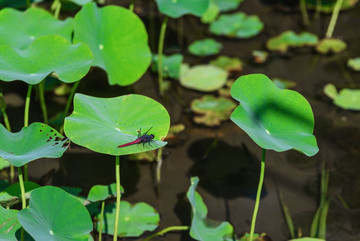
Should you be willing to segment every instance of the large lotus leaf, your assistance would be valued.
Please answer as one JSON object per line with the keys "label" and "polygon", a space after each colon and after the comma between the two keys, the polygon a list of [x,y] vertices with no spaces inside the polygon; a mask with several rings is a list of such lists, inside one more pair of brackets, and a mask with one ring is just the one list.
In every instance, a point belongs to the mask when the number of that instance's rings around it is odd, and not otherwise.
{"label": "large lotus leaf", "polygon": [[17,241],[18,239],[16,236],[17,231],[20,230],[21,226],[17,218],[17,216],[18,210],[7,209],[3,208],[0,204],[0,240],[3,241]]}
{"label": "large lotus leaf", "polygon": [[208,210],[202,199],[200,195],[196,190],[199,181],[199,177],[191,177],[191,185],[187,193],[187,197],[189,200],[192,207],[192,218],[190,232],[190,236],[196,240],[207,241],[228,241],[232,240],[233,232],[233,228],[231,224],[227,222],[220,222],[208,219],[207,214]]}
{"label": "large lotus leaf", "polygon": [[226,81],[228,75],[227,71],[215,66],[211,65],[199,65],[188,69],[184,66],[180,76],[180,84],[185,87],[196,90],[207,92],[215,91],[224,85]]}
{"label": "large lotus leaf", "polygon": [[308,156],[314,156],[318,151],[315,135],[313,137],[314,122],[314,118],[310,104],[307,101],[302,95],[294,91],[288,90],[281,90],[266,76],[262,74],[254,74],[242,76],[236,80],[231,89],[231,96],[241,103],[234,111],[231,116],[231,120],[247,133],[259,146],[265,149],[271,149],[279,152],[288,150],[293,148],[303,152]]}
{"label": "large lotus leaf", "polygon": [[223,46],[222,45],[222,44],[218,42],[211,38],[205,38],[207,39],[198,40],[190,44],[188,47],[189,52],[194,55],[199,56],[208,56],[218,54]]}
{"label": "large lotus leaf", "polygon": [[[55,19],[50,13],[43,9],[32,7],[23,12],[10,8],[6,8],[0,11],[0,45],[9,45],[13,47],[22,49],[26,48],[38,37],[46,35],[59,35],[70,41],[73,28],[73,18],[68,18],[63,21]],[[48,51],[51,52],[53,49],[49,47]]]}
{"label": "large lotus leaf", "polygon": [[90,2],[92,2],[92,0],[69,0],[69,1],[74,3],[80,6],[82,6]]}
{"label": "large lotus leaf", "polygon": [[[158,226],[160,219],[159,215],[153,207],[148,204],[141,202],[133,205],[125,201],[121,201],[120,206],[119,220],[118,229],[118,237],[138,237],[146,231],[151,231],[155,230]],[[105,209],[102,227],[103,227],[103,231],[107,234],[114,235],[114,225],[116,209],[114,204],[106,205]],[[97,222],[97,230],[99,227],[99,222]],[[97,220],[100,220],[99,216]]]}
{"label": "large lotus leaf", "polygon": [[335,86],[331,84],[329,84],[325,86],[324,91],[326,95],[330,98],[334,100],[334,104],[344,109],[355,110],[359,111],[360,109],[360,89],[348,89],[346,88],[342,89],[338,94]]}
{"label": "large lotus leaf", "polygon": [[34,122],[30,126],[22,128],[21,132],[13,133],[9,132],[4,126],[0,124],[0,156],[8,161],[15,166],[19,167],[31,161],[41,158],[56,158],[61,157],[68,147],[66,139],[53,128],[42,123],[38,123]]}
{"label": "large lotus leaf", "polygon": [[335,53],[340,53],[346,49],[347,48],[347,44],[343,41],[339,39],[331,38],[327,38],[323,39],[317,43],[316,48],[317,52],[324,54],[327,54],[332,52]]}
{"label": "large lotus leaf", "polygon": [[270,38],[266,43],[267,48],[272,51],[286,52],[287,51],[289,47],[295,47],[312,46],[316,45],[318,42],[318,37],[315,35],[311,33],[307,32],[303,32],[299,34],[297,34],[292,31],[286,31],[275,37]]}
{"label": "large lotus leaf", "polygon": [[232,101],[226,98],[220,97],[215,97],[211,95],[206,95],[199,99],[195,99],[191,104],[191,108],[195,113],[202,114],[201,116],[195,116],[193,121],[199,124],[203,124],[209,126],[213,126],[220,125],[221,121],[229,120],[232,111],[236,106]]}
{"label": "large lotus leaf", "polygon": [[[105,200],[109,198],[114,197],[117,195],[116,190],[116,183],[112,183],[114,184],[106,185],[96,185],[91,188],[88,195],[87,199],[92,202],[100,201]],[[120,188],[120,192],[124,194],[124,190],[122,186]]]}
{"label": "large lotus leaf", "polygon": [[[318,0],[306,0],[306,5],[308,8],[315,9],[318,11],[323,11],[321,12],[329,13],[333,12],[333,10],[337,2],[338,1],[332,0],[322,0],[319,2]],[[344,10],[353,7],[357,4],[358,0],[343,0],[342,7],[341,5],[341,10]]]}
{"label": "large lotus leaf", "polygon": [[40,83],[46,76],[53,72],[56,73],[61,81],[68,83],[74,82],[79,80],[86,75],[90,68],[93,58],[91,51],[85,44],[81,44],[73,45],[62,37],[54,35],[48,35],[37,38],[26,50],[18,50],[10,46],[5,45],[0,47],[0,79],[6,81],[21,80],[32,85]]}
{"label": "large lotus leaf", "polygon": [[348,60],[347,62],[347,66],[351,68],[356,71],[360,71],[360,57],[356,57],[358,58],[353,58]]}
{"label": "large lotus leaf", "polygon": [[[127,155],[156,149],[164,146],[168,143],[161,141],[167,134],[170,124],[170,118],[168,113],[164,107],[159,103],[152,99],[144,96],[132,94],[113,98],[100,98],[88,96],[80,94],[76,94],[74,100],[74,111],[69,117],[65,118],[65,124],[64,129],[67,136],[75,143],[88,148],[96,152],[113,155]],[[153,141],[149,143],[132,145],[118,148],[119,145],[125,144],[133,141],[138,138],[138,130],[143,134],[151,128],[147,135],[153,134],[155,137]]]}
{"label": "large lotus leaf", "polygon": [[116,6],[109,6],[99,9],[95,3],[88,3],[76,14],[75,18],[74,43],[84,42],[90,47],[95,57],[94,66],[98,66],[106,71],[108,75],[110,85],[117,84],[123,86],[130,85],[139,79],[146,71],[151,61],[151,53],[147,43],[148,39],[146,30],[144,25],[140,18],[131,11],[125,8]]}
{"label": "large lotus leaf", "polygon": [[218,16],[220,12],[219,6],[216,4],[215,0],[210,0],[209,6],[207,10],[201,17],[201,22],[204,23],[210,23],[214,21]]}
{"label": "large lotus leaf", "polygon": [[221,12],[230,11],[238,8],[239,6],[243,1],[244,0],[215,0],[216,4],[218,5]]}
{"label": "large lotus leaf", "polygon": [[[19,201],[21,196],[21,191],[19,182],[8,187],[0,193],[0,204],[6,206],[11,206]],[[26,194],[27,197],[31,191],[41,186],[33,182],[27,181],[24,182],[24,187]]]}
{"label": "large lotus leaf", "polygon": [[59,188],[51,186],[47,186],[36,189],[31,193],[29,207],[20,211],[17,216],[24,229],[37,241],[57,241],[61,240],[66,241],[87,241],[93,228],[92,220],[87,210],[82,203],[63,190]]}
{"label": "large lotus leaf", "polygon": [[245,38],[249,38],[254,36],[260,33],[265,25],[261,21],[258,16],[255,15],[249,16],[244,13],[240,12],[239,13],[229,14],[225,14],[221,15],[217,20],[211,23],[210,28],[210,32],[219,35],[224,35],[230,37]]}
{"label": "large lotus leaf", "polygon": [[[165,78],[169,78],[167,77],[178,79],[180,74],[180,68],[183,61],[183,56],[180,54],[172,54],[174,55],[167,56],[163,55],[162,57],[162,61],[163,77]],[[152,71],[157,72],[158,72],[158,59],[157,55],[154,55],[153,58]]]}
{"label": "large lotus leaf", "polygon": [[233,58],[226,56],[219,56],[217,59],[210,61],[210,64],[221,68],[229,72],[237,71],[241,71],[243,67],[243,65],[242,61],[238,58]]}
{"label": "large lotus leaf", "polygon": [[196,16],[200,16],[204,13],[205,13],[208,8],[210,1],[211,0],[175,0],[177,1],[171,0],[172,1],[166,0],[155,0],[159,9],[160,12],[172,18],[178,18],[186,14],[191,14]]}

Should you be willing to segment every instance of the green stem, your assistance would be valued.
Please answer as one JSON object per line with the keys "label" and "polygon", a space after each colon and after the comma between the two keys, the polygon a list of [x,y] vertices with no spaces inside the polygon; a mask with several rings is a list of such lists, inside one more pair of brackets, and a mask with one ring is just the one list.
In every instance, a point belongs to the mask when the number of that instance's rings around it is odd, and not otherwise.
{"label": "green stem", "polygon": [[116,156],[116,188],[117,192],[116,199],[116,208],[115,223],[114,232],[113,241],[117,241],[119,216],[120,208],[121,193],[120,186],[120,157],[118,156]]}
{"label": "green stem", "polygon": [[331,18],[326,34],[326,38],[331,38],[333,34],[334,29],[337,21],[338,17],[343,1],[344,0],[337,0],[337,1],[333,10],[333,12]]}
{"label": "green stem", "polygon": [[300,0],[300,8],[303,20],[303,22],[305,26],[309,25],[310,22],[309,19],[306,7],[306,3],[305,0]]}
{"label": "green stem", "polygon": [[[18,167],[18,175],[20,187],[21,193],[22,205],[22,209],[25,209],[26,207],[25,189],[24,185],[23,176],[22,172],[21,167]],[[21,241],[24,241],[24,230],[22,227],[21,232]]]}
{"label": "green stem", "polygon": [[159,88],[161,96],[163,97],[165,89],[164,91],[163,73],[162,62],[163,50],[165,35],[167,24],[168,18],[166,15],[165,18],[162,24],[160,33],[158,49],[158,74]]}
{"label": "green stem", "polygon": [[48,116],[46,104],[44,94],[44,82],[45,81],[41,82],[38,86],[40,98],[41,108],[43,113],[44,123],[47,124],[48,124]]}
{"label": "green stem", "polygon": [[24,118],[24,127],[27,127],[29,124],[29,114],[30,100],[32,88],[32,85],[29,85],[28,88],[26,99],[25,105]]}
{"label": "green stem", "polygon": [[129,10],[133,12],[134,10],[134,1],[136,0],[132,0],[129,6]]}
{"label": "green stem", "polygon": [[163,148],[159,148],[161,149],[158,149],[157,155],[157,159],[156,176],[156,182],[158,185],[161,181],[161,172],[162,160],[163,162],[162,158]]}
{"label": "green stem", "polygon": [[[6,129],[10,132],[11,132],[11,128],[7,113],[6,112],[6,107],[4,106],[1,110],[2,112],[5,125]],[[10,166],[10,180],[9,180],[12,185],[14,182],[14,175],[15,177],[14,171],[14,167],[11,163]]]}
{"label": "green stem", "polygon": [[104,213],[105,201],[102,201],[101,206],[100,220],[98,221],[100,221],[99,224],[99,239],[97,240],[102,241],[102,225]]}
{"label": "green stem", "polygon": [[[74,96],[77,89],[80,83],[80,80],[76,82],[75,83],[72,88],[71,91],[71,92],[67,101],[67,102],[64,112],[64,119],[68,114],[69,110]],[[63,133],[63,127],[62,125],[60,132],[62,135]]]}
{"label": "green stem", "polygon": [[54,12],[54,16],[57,20],[59,17],[60,10],[62,5],[60,0],[54,0],[54,1],[51,7],[52,10],[56,10]]}
{"label": "green stem", "polygon": [[265,167],[265,154],[266,150],[264,148],[262,151],[262,158],[261,162],[260,175],[257,192],[254,210],[251,224],[251,228],[250,232],[249,241],[252,241],[253,239],[254,232],[255,228],[256,220],[257,215],[260,201],[261,193],[264,179]]}
{"label": "green stem", "polygon": [[155,237],[159,236],[171,231],[178,231],[187,230],[190,228],[187,226],[170,226],[172,227],[168,227],[148,237],[143,240],[144,241],[148,241]]}

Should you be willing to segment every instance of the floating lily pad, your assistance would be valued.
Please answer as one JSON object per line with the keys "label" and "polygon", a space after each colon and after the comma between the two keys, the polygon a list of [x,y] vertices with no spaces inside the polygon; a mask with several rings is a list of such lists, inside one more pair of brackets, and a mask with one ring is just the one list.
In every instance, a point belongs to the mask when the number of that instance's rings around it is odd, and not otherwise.
{"label": "floating lily pad", "polygon": [[159,9],[160,12],[172,18],[178,18],[182,16],[187,14],[191,14],[199,17],[204,13],[205,13],[208,8],[210,1],[211,0],[178,0],[174,1],[164,0],[155,0]]}
{"label": "floating lily pad", "polygon": [[281,89],[288,89],[296,86],[296,82],[291,81],[280,78],[273,78],[272,80],[277,87]]}
{"label": "floating lily pad", "polygon": [[347,65],[349,67],[356,71],[360,71],[360,57],[356,57],[358,58],[353,58],[348,60]]}
{"label": "floating lily pad", "polygon": [[253,50],[252,53],[253,59],[254,57],[254,62],[260,64],[266,62],[267,59],[269,54],[267,51],[257,50]]}
{"label": "floating lily pad", "polygon": [[[337,1],[331,0],[321,0],[320,3],[321,3],[319,8],[318,4],[318,0],[306,0],[306,6],[309,8],[313,9],[317,9],[322,12],[329,13],[331,13],[333,10],[335,6]],[[358,0],[343,0],[342,7],[341,5],[341,10],[349,9],[349,8],[353,7],[357,4]]]}
{"label": "floating lily pad", "polygon": [[224,35],[230,37],[245,38],[249,38],[255,36],[261,32],[264,26],[264,25],[261,21],[258,16],[255,15],[249,16],[244,13],[240,12],[239,13],[229,14],[225,14],[221,15],[217,20],[211,23],[210,28],[210,32],[211,32],[217,35]]}
{"label": "floating lily pad", "polygon": [[[118,233],[118,237],[138,237],[146,231],[151,231],[155,230],[158,226],[160,219],[159,215],[155,209],[151,206],[145,203],[141,202],[133,205],[125,201],[121,201],[120,206]],[[115,211],[116,213],[115,205],[111,204],[105,206],[105,209],[103,221],[103,225],[102,225],[104,233],[114,235],[114,231]],[[99,222],[96,223],[97,229],[99,228]]]}
{"label": "floating lily pad", "polygon": [[295,148],[309,156],[314,156],[318,151],[315,137],[312,133],[314,128],[314,118],[311,107],[305,98],[297,92],[288,90],[280,90],[267,76],[260,74],[247,75],[242,76],[236,80],[231,89],[231,96],[241,103],[234,111],[231,116],[231,120],[247,133],[253,140],[256,144],[265,149],[271,149],[280,152]]}
{"label": "floating lily pad", "polygon": [[343,41],[339,39],[331,38],[326,38],[317,43],[316,48],[317,52],[324,54],[331,53],[339,53],[343,51],[347,48],[347,44]]}
{"label": "floating lily pad", "polygon": [[38,188],[31,193],[29,207],[20,211],[17,216],[24,229],[36,240],[60,240],[87,241],[92,230],[93,226],[90,215],[83,204],[60,188],[49,186]]}
{"label": "floating lily pad", "polygon": [[220,222],[208,219],[207,216],[208,211],[207,208],[198,192],[195,192],[199,181],[199,177],[191,177],[191,185],[187,193],[187,197],[189,200],[192,207],[192,218],[190,232],[190,236],[196,240],[209,241],[218,240],[224,241],[228,241],[233,240],[233,228],[231,224],[227,222]]}
{"label": "floating lily pad", "polygon": [[130,85],[139,79],[146,71],[151,61],[151,53],[147,42],[148,40],[147,33],[144,25],[140,18],[131,11],[125,8],[116,6],[107,6],[102,8],[98,8],[95,3],[88,3],[76,14],[75,18],[74,43],[85,42],[90,48],[95,57],[95,61],[92,65],[102,68],[107,72],[110,85],[117,84],[123,86]]}
{"label": "floating lily pad", "polygon": [[3,208],[0,204],[0,240],[9,241],[16,241],[20,239],[16,235],[16,233],[20,230],[21,226],[17,218],[17,216],[18,210],[7,209]]}
{"label": "floating lily pad", "polygon": [[[96,152],[113,155],[127,155],[156,149],[165,146],[166,142],[160,140],[166,136],[169,129],[170,123],[169,115],[165,108],[159,103],[152,99],[144,96],[132,94],[113,98],[100,98],[88,96],[80,94],[75,94],[74,103],[74,111],[69,117],[65,118],[64,130],[67,136],[75,143],[90,149]],[[153,134],[155,137],[151,143],[139,144],[118,148],[118,146],[138,139],[138,132],[141,128],[142,135],[151,128],[148,134]]]}
{"label": "floating lily pad", "polygon": [[[0,45],[9,45],[13,47],[22,49],[27,48],[36,38],[46,35],[60,35],[70,42],[73,29],[73,18],[68,18],[63,21],[55,19],[50,13],[43,9],[34,7],[32,7],[23,12],[10,8],[6,8],[0,11]],[[48,48],[48,52],[52,52],[55,48]]]}
{"label": "floating lily pad", "polygon": [[210,23],[214,21],[218,16],[220,12],[219,6],[216,4],[215,0],[210,0],[210,3],[208,8],[205,13],[201,16],[201,22],[204,23]]}
{"label": "floating lily pad", "polygon": [[199,124],[203,124],[207,126],[215,126],[220,125],[221,121],[229,120],[232,111],[236,106],[232,101],[226,98],[221,97],[217,97],[210,95],[205,95],[200,99],[196,99],[191,103],[191,107],[192,111],[198,114],[201,114],[201,116],[194,116],[194,122]]}
{"label": "floating lily pad", "polygon": [[[177,79],[179,78],[181,65],[183,61],[183,56],[180,54],[172,54],[174,55],[167,56],[163,55],[162,58],[162,62],[163,76],[164,78],[168,78],[168,77]],[[157,72],[158,72],[158,60],[157,55],[154,55],[153,58],[152,71]]]}
{"label": "floating lily pad", "polygon": [[43,79],[51,73],[55,72],[61,81],[68,83],[74,82],[79,80],[86,75],[90,68],[93,58],[91,51],[85,44],[72,45],[67,40],[62,37],[54,35],[47,35],[36,39],[26,50],[20,51],[12,47],[6,45],[0,47],[0,62],[2,63],[0,69],[0,79],[6,81],[20,80],[33,85],[40,83]]}
{"label": "floating lily pad", "polygon": [[242,71],[243,66],[243,62],[238,58],[233,58],[226,56],[219,56],[217,59],[210,61],[210,64],[221,68],[229,72],[234,72],[238,71],[238,72]]}
{"label": "floating lily pad", "polygon": [[188,47],[189,52],[194,55],[199,56],[208,56],[218,54],[222,48],[223,47],[222,44],[210,38],[205,38],[207,39],[198,40],[190,44]]}
{"label": "floating lily pad", "polygon": [[[92,202],[102,201],[107,199],[109,198],[116,197],[116,183],[112,183],[114,184],[106,185],[96,185],[91,188],[88,195],[87,199]],[[122,186],[120,188],[121,193],[124,193],[124,190]]]}
{"label": "floating lily pad", "polygon": [[200,65],[189,68],[185,66],[182,67],[180,78],[180,84],[185,87],[196,90],[200,91],[209,92],[217,90],[225,84],[228,74],[226,71],[218,67],[211,65]]}
{"label": "floating lily pad", "polygon": [[[5,206],[9,207],[19,202],[21,198],[21,194],[20,185],[19,183],[16,183],[8,187],[0,193],[0,204]],[[27,196],[29,195],[31,191],[41,186],[33,182],[27,181],[25,181],[24,184],[25,191]]]}
{"label": "floating lily pad", "polygon": [[288,48],[292,47],[292,48],[296,47],[313,46],[317,44],[319,40],[317,36],[311,33],[307,32],[303,32],[299,34],[297,34],[292,31],[286,31],[281,34],[275,37],[270,38],[266,43],[267,48],[272,51],[287,52]]}
{"label": "floating lily pad", "polygon": [[31,161],[41,158],[56,158],[61,157],[68,147],[67,142],[69,141],[56,131],[56,130],[45,124],[34,122],[30,126],[22,128],[21,132],[15,133],[8,132],[4,126],[0,124],[0,156],[8,161],[15,166],[19,167]]}
{"label": "floating lily pad", "polygon": [[360,110],[360,89],[348,89],[346,88],[342,89],[338,94],[335,86],[331,84],[328,84],[324,87],[324,91],[326,95],[334,101],[334,104],[344,109],[355,110]]}

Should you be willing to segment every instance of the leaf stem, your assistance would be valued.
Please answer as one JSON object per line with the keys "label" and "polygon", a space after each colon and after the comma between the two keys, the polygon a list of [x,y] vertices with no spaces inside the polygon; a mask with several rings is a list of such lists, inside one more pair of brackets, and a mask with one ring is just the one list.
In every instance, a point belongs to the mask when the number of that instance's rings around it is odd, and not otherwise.
{"label": "leaf stem", "polygon": [[256,220],[257,215],[260,201],[261,193],[264,179],[265,167],[265,154],[266,150],[264,149],[262,149],[262,158],[261,163],[260,174],[257,192],[254,210],[251,224],[251,228],[250,232],[249,241],[252,241],[253,239],[254,232],[255,228]]}
{"label": "leaf stem", "polygon": [[[80,83],[80,80],[76,82],[75,83],[72,88],[69,96],[67,102],[64,112],[64,118],[66,117],[69,111],[70,107],[71,104],[76,91]],[[60,132],[62,135],[64,131],[64,127],[62,125]]]}
{"label": "leaf stem", "polygon": [[163,162],[162,158],[163,148],[159,148],[157,152],[157,158],[156,175],[156,182],[158,185],[161,181],[161,172],[162,160]]}
{"label": "leaf stem", "polygon": [[41,107],[43,113],[44,123],[47,124],[48,124],[48,116],[46,104],[44,94],[44,81],[40,82],[42,83],[39,83],[38,87],[40,99]]}
{"label": "leaf stem", "polygon": [[24,118],[24,127],[27,127],[29,124],[29,112],[30,100],[32,88],[32,85],[28,85],[28,89],[26,99],[25,105]]}
{"label": "leaf stem", "polygon": [[102,225],[104,213],[105,201],[102,201],[101,204],[101,210],[99,224],[99,239],[97,240],[102,241]]}
{"label": "leaf stem", "polygon": [[344,0],[337,0],[337,1],[333,10],[333,11],[328,28],[326,34],[326,38],[331,38],[333,34],[334,29],[337,21],[338,17],[343,1]]}
{"label": "leaf stem", "polygon": [[120,207],[121,194],[120,185],[120,157],[118,156],[116,156],[116,188],[117,192],[116,199],[116,208],[115,223],[114,232],[113,241],[117,241],[119,217]]}
{"label": "leaf stem", "polygon": [[309,19],[306,7],[306,1],[304,0],[300,0],[300,8],[303,20],[303,22],[305,26],[309,25],[310,22]]}
{"label": "leaf stem", "polygon": [[[21,193],[22,205],[22,209],[25,209],[26,207],[25,189],[24,185],[23,176],[22,172],[21,167],[18,167],[18,175],[20,187]],[[25,229],[21,228],[21,241],[24,241],[24,230]]]}
{"label": "leaf stem", "polygon": [[60,0],[54,0],[53,5],[52,3],[51,9],[54,10],[54,16],[57,20],[59,17],[60,10],[62,5]]}
{"label": "leaf stem", "polygon": [[135,0],[131,0],[131,2],[129,6],[129,10],[133,12],[134,10],[134,4]]}
{"label": "leaf stem", "polygon": [[161,96],[165,95],[164,94],[165,88],[164,90],[163,73],[162,62],[163,50],[165,35],[167,24],[168,18],[166,15],[161,26],[159,41],[158,50],[158,76],[159,88]]}
{"label": "leaf stem", "polygon": [[144,241],[148,241],[155,237],[159,236],[171,231],[177,231],[188,230],[189,228],[189,226],[170,226],[172,227],[168,227],[152,235],[151,235],[143,240]]}

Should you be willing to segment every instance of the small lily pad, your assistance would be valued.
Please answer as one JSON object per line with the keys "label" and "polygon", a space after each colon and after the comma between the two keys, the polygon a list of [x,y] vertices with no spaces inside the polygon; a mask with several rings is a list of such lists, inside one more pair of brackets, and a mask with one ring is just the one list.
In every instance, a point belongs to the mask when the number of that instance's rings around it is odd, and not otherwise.
{"label": "small lily pad", "polygon": [[74,82],[79,80],[87,74],[93,61],[93,57],[89,48],[84,44],[73,45],[62,37],[54,35],[47,35],[36,39],[27,49],[20,51],[10,46],[5,45],[0,47],[0,61],[2,64],[0,68],[0,79],[6,81],[20,80],[33,85],[40,83],[43,79],[51,73],[55,72],[61,81],[68,83]]}
{"label": "small lily pad", "polygon": [[[114,184],[106,185],[96,185],[91,188],[88,195],[87,199],[92,202],[102,201],[113,197],[116,197],[116,183],[112,183]],[[124,190],[122,186],[120,188],[121,193],[124,193]]]}
{"label": "small lily pad", "polygon": [[[20,185],[19,183],[15,183],[8,187],[0,193],[0,204],[5,206],[9,207],[19,202],[21,198],[21,194]],[[24,184],[25,191],[27,196],[29,195],[31,191],[41,186],[33,182],[27,181],[25,181]]]}
{"label": "small lily pad", "polygon": [[229,72],[238,72],[242,71],[243,66],[243,62],[238,58],[233,58],[226,56],[219,56],[217,59],[210,61],[210,64],[221,68]]}
{"label": "small lily pad", "polygon": [[[307,8],[316,9],[319,11],[326,13],[330,13],[334,11],[333,10],[337,2],[338,1],[330,0],[321,0],[320,3],[320,7],[318,4],[318,0],[306,0],[306,4]],[[357,4],[358,0],[343,0],[342,7],[341,5],[341,10],[345,10],[353,7]]]}
{"label": "small lily pad", "polygon": [[356,57],[358,58],[353,58],[348,60],[347,65],[350,69],[351,68],[356,71],[360,71],[360,57]]}
{"label": "small lily pad", "polygon": [[314,122],[314,118],[311,107],[305,98],[297,92],[289,90],[280,90],[267,76],[260,74],[243,75],[236,80],[231,89],[231,96],[241,103],[234,111],[231,116],[231,120],[236,124],[250,136],[256,144],[265,149],[271,149],[280,152],[295,148],[309,156],[313,156],[319,151],[314,134],[313,136]]}
{"label": "small lily pad", "polygon": [[255,15],[249,16],[244,13],[240,12],[239,13],[229,14],[225,14],[221,15],[217,20],[211,23],[210,28],[210,32],[211,32],[217,35],[224,35],[230,37],[245,38],[249,38],[255,36],[261,32],[264,27],[264,25],[261,21],[258,16]]}
{"label": "small lily pad", "polygon": [[232,111],[236,106],[232,101],[226,98],[221,97],[217,97],[210,95],[205,95],[200,99],[196,99],[191,102],[191,107],[192,111],[198,114],[201,114],[201,116],[194,116],[194,122],[199,124],[203,124],[207,126],[215,126],[220,125],[221,121],[229,120]]}
{"label": "small lily pad", "polygon": [[21,132],[15,133],[8,132],[4,126],[0,124],[0,156],[8,161],[15,166],[19,167],[31,161],[41,158],[56,158],[61,157],[68,147],[67,142],[69,141],[65,138],[53,128],[42,123],[34,122],[30,126],[22,128]]}
{"label": "small lily pad", "polygon": [[[83,146],[96,152],[113,155],[127,155],[156,149],[165,146],[166,142],[160,140],[166,136],[170,125],[170,118],[168,113],[162,105],[153,99],[140,95],[131,94],[113,98],[101,98],[93,97],[81,94],[75,94],[74,103],[74,110],[72,114],[65,119],[64,129],[67,136],[76,144]],[[138,138],[138,130],[143,134],[151,128],[148,135],[152,134],[156,137],[150,143],[136,144],[118,148],[119,145],[131,142]]]}
{"label": "small lily pad", "polygon": [[[73,29],[73,18],[68,18],[63,21],[57,20],[50,13],[43,9],[34,7],[32,7],[23,12],[10,8],[6,8],[0,11],[0,45],[9,45],[20,50],[26,48],[37,38],[46,35],[60,35],[70,42]],[[57,47],[49,48],[48,51],[51,51]]]}
{"label": "small lily pad", "polygon": [[287,52],[287,51],[290,47],[294,48],[294,47],[315,46],[318,42],[319,41],[317,36],[311,33],[307,32],[303,32],[299,34],[294,33],[293,31],[286,31],[281,34],[275,37],[270,38],[266,43],[267,48],[272,51]]}
{"label": "small lily pad", "polygon": [[323,39],[317,43],[316,48],[317,52],[324,54],[327,54],[332,52],[337,54],[342,52],[343,51],[347,48],[347,44],[343,41],[339,39],[331,38],[327,38]]}
{"label": "small lily pad", "polygon": [[20,211],[17,216],[24,229],[36,240],[47,240],[51,241],[62,240],[87,241],[92,230],[93,226],[90,215],[83,204],[60,188],[48,186],[38,188],[31,193],[29,207]]}
{"label": "small lily pad", "polygon": [[143,23],[139,17],[131,11],[125,8],[116,6],[107,6],[99,9],[94,2],[84,5],[80,11],[76,14],[75,19],[74,42],[77,43],[82,42],[87,44],[90,48],[95,58],[93,65],[101,68],[107,72],[110,85],[116,85],[126,86],[132,84],[140,78],[146,71],[151,61],[151,53],[148,44],[148,39],[147,32]]}
{"label": "small lily pad", "polygon": [[267,51],[257,50],[253,50],[252,53],[253,59],[254,57],[254,62],[258,64],[260,64],[266,62],[267,58],[268,58],[269,54]]}
{"label": "small lily pad", "polygon": [[201,22],[204,23],[210,23],[214,21],[218,16],[220,12],[219,6],[216,4],[216,0],[210,0],[210,2],[209,6],[207,10],[201,17]]}
{"label": "small lily pad", "polygon": [[188,47],[189,52],[194,55],[199,56],[208,56],[218,54],[222,48],[223,47],[221,43],[218,42],[211,38],[205,38],[207,39],[198,40],[190,44]]}
{"label": "small lily pad", "polygon": [[182,67],[180,78],[180,84],[185,87],[199,91],[210,92],[214,91],[220,88],[225,84],[228,74],[226,71],[218,67],[211,65],[199,65],[191,68],[186,67]]}
{"label": "small lily pad", "polygon": [[3,208],[0,204],[0,236],[1,236],[0,240],[9,241],[15,241],[19,240],[17,236],[16,237],[16,233],[20,230],[21,226],[17,218],[17,216],[18,210],[7,209]]}
{"label": "small lily pad", "polygon": [[203,201],[200,195],[196,190],[199,181],[199,177],[191,177],[191,185],[187,193],[187,197],[189,200],[192,207],[192,218],[190,232],[190,236],[196,240],[209,241],[218,240],[224,241],[228,241],[233,240],[233,233],[234,231],[232,225],[228,222],[220,222],[208,219],[207,216],[208,211],[206,206]]}
{"label": "small lily pad", "polygon": [[191,14],[199,17],[204,13],[205,13],[208,8],[210,1],[211,0],[178,0],[174,1],[164,0],[155,0],[155,2],[156,2],[160,12],[172,18],[178,18],[182,16],[187,14]]}
{"label": "small lily pad", "polygon": [[[126,201],[121,201],[120,206],[119,220],[118,229],[118,237],[138,237],[146,231],[151,231],[155,230],[158,226],[160,219],[159,215],[153,207],[148,204],[141,202],[133,205]],[[103,221],[103,225],[102,225],[104,233],[111,235],[114,235],[114,228],[115,214],[116,210],[115,205],[111,204],[105,206],[105,209]],[[96,224],[97,230],[99,227],[99,221]],[[100,220],[99,218],[96,220]]]}
{"label": "small lily pad", "polygon": [[355,110],[359,111],[360,109],[360,89],[349,89],[345,88],[343,89],[338,93],[334,85],[330,84],[329,84],[325,86],[324,91],[326,95],[330,98],[334,100],[334,104],[344,109]]}
{"label": "small lily pad", "polygon": [[223,12],[234,10],[238,8],[239,6],[243,1],[244,0],[215,0],[215,1],[219,7],[220,11]]}
{"label": "small lily pad", "polygon": [[[180,54],[172,54],[174,55],[167,56],[163,55],[162,57],[162,61],[163,77],[166,78],[170,77],[171,78],[177,79],[179,78],[181,65],[183,61],[183,56]],[[158,72],[158,60],[157,55],[154,55],[153,58],[152,71],[157,72]]]}

